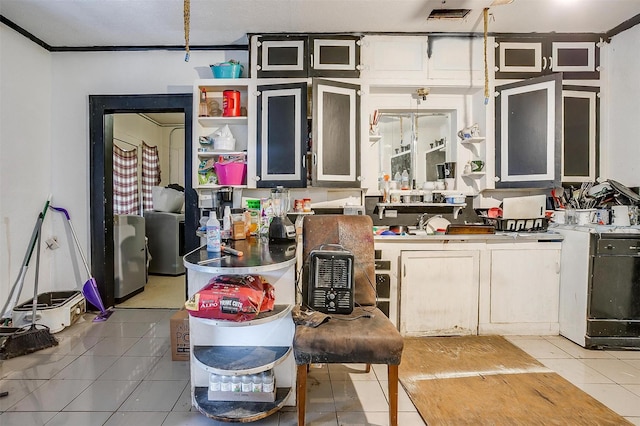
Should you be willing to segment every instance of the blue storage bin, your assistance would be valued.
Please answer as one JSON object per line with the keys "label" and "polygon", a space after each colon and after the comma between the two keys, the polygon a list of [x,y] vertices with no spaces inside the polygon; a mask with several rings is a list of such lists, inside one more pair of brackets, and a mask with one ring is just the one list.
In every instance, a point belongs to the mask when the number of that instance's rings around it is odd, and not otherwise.
{"label": "blue storage bin", "polygon": [[225,62],[213,65],[210,65],[214,76],[214,78],[238,78],[241,76],[243,69],[243,65],[239,64]]}

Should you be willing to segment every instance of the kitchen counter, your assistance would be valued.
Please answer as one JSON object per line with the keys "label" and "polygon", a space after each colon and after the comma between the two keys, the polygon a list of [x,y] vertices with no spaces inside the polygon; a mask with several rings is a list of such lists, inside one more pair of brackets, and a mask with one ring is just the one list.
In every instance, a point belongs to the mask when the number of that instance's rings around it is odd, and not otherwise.
{"label": "kitchen counter", "polygon": [[417,230],[409,232],[415,232],[415,235],[408,234],[402,235],[375,235],[373,239],[377,242],[395,242],[399,241],[410,242],[442,242],[446,241],[459,242],[500,242],[529,241],[562,241],[563,237],[562,235],[552,230],[544,232],[497,232],[494,234],[458,234],[454,235],[442,234],[428,234],[424,231]]}
{"label": "kitchen counter", "polygon": [[[218,253],[207,252],[206,247],[202,246],[184,256],[184,265],[189,270],[207,273],[245,274],[262,273],[283,268],[295,264],[296,244],[293,240],[289,243],[271,243],[263,242],[256,238],[251,237],[245,240],[228,241],[226,246],[243,252],[243,256],[235,256],[224,252]],[[220,260],[200,265],[199,262],[209,260],[220,256]]]}

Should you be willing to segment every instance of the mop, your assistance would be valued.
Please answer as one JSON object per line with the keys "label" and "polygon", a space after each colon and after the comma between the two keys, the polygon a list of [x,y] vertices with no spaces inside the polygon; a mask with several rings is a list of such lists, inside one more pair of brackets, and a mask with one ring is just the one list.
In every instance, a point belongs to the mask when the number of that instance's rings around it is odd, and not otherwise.
{"label": "mop", "polygon": [[100,312],[97,315],[93,320],[93,322],[102,322],[107,320],[112,314],[113,310],[109,309],[105,309],[104,305],[97,287],[97,283],[91,272],[85,256],[83,252],[73,226],[68,212],[65,208],[50,206],[54,210],[64,214],[68,223],[78,251],[81,257],[89,278],[84,284],[82,288],[82,292],[87,301],[99,309]]}
{"label": "mop", "polygon": [[49,206],[51,198],[51,196],[49,196],[42,211],[37,220],[32,233],[27,251],[25,254],[19,274],[11,289],[10,294],[5,304],[0,312],[1,318],[0,323],[6,327],[11,321],[13,307],[18,303],[31,258],[36,244],[39,231]]}
{"label": "mop", "polygon": [[6,338],[0,347],[0,359],[4,360],[31,353],[47,348],[58,345],[58,341],[50,332],[49,327],[36,324],[38,291],[38,284],[41,246],[41,230],[44,214],[40,213],[38,223],[38,229],[35,276],[34,287],[34,294],[32,302],[32,312],[31,325],[20,329]]}

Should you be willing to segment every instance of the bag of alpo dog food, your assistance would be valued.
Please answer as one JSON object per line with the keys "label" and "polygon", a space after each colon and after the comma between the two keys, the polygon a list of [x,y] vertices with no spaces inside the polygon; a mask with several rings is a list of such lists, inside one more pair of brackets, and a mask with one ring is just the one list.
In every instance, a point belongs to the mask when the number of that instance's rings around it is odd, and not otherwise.
{"label": "bag of alpo dog food", "polygon": [[275,302],[275,291],[272,285],[257,275],[220,275],[211,279],[207,285],[197,292],[185,303],[185,307],[191,316],[210,319],[222,319],[240,322],[254,319],[259,313],[272,310]]}

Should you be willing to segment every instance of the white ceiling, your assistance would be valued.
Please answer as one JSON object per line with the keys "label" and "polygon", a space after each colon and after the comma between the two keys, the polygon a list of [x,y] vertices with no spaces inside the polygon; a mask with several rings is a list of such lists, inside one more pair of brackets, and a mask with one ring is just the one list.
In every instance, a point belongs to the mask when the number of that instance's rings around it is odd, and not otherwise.
{"label": "white ceiling", "polygon": [[[489,24],[489,33],[571,32],[604,33],[640,13],[640,0],[514,0],[511,4],[492,6],[493,0],[190,0],[190,46],[246,44],[246,33],[316,32],[321,33],[354,32],[358,33],[383,32],[421,33],[440,32],[472,32],[479,33],[483,32],[482,9],[489,6],[492,17]],[[185,42],[184,29],[183,0],[0,0],[0,14],[52,47],[127,46],[183,46]],[[427,22],[426,17],[433,8],[468,8],[473,11],[462,21],[440,20]]]}

